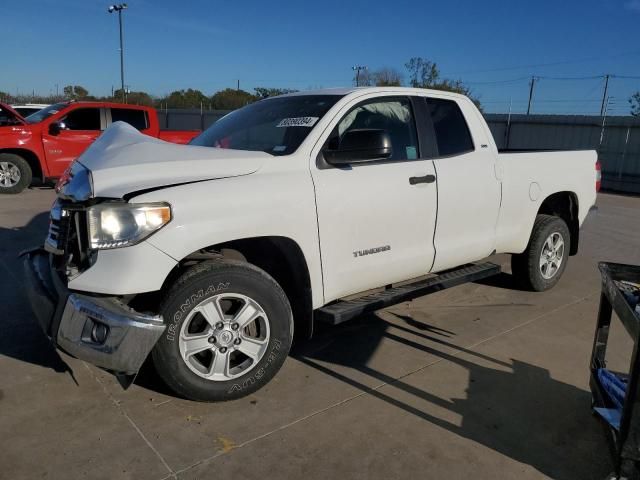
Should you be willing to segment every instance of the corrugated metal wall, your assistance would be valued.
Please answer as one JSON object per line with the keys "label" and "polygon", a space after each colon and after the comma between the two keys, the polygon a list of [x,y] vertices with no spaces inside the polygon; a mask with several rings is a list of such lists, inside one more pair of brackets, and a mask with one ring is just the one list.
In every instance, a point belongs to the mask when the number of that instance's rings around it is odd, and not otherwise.
{"label": "corrugated metal wall", "polygon": [[[499,149],[577,150],[582,149],[596,149],[603,167],[603,188],[626,192],[640,193],[640,118],[632,117],[607,117],[603,128],[603,117],[593,116],[549,115],[529,115],[485,114],[486,118]],[[223,110],[170,109],[158,111],[161,128],[182,130],[189,129],[205,129],[230,111]]]}

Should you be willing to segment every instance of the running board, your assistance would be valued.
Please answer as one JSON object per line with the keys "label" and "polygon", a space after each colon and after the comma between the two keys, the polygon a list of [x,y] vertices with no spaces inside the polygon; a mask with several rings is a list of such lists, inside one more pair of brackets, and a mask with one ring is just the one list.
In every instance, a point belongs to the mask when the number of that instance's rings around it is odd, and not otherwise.
{"label": "running board", "polygon": [[475,281],[498,274],[502,270],[499,265],[487,262],[480,264],[470,264],[417,282],[388,289],[351,300],[339,301],[314,311],[314,319],[329,324],[336,325],[352,319],[363,314],[373,312],[385,307],[466,283]]}

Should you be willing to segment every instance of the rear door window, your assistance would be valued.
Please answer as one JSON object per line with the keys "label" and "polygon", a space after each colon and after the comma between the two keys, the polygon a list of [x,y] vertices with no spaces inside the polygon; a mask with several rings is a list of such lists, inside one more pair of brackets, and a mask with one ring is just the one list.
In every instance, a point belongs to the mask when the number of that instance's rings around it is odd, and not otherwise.
{"label": "rear door window", "polygon": [[135,109],[111,108],[111,122],[122,121],[127,123],[139,130],[144,130],[148,128],[148,123],[147,112],[143,110]]}
{"label": "rear door window", "polygon": [[65,125],[65,129],[72,130],[101,130],[100,109],[98,108],[79,108],[70,112],[62,121]]}
{"label": "rear door window", "polygon": [[455,101],[433,98],[427,98],[426,101],[428,110],[431,117],[435,133],[439,156],[446,156],[457,155],[475,150],[469,129],[463,114],[459,107]]}

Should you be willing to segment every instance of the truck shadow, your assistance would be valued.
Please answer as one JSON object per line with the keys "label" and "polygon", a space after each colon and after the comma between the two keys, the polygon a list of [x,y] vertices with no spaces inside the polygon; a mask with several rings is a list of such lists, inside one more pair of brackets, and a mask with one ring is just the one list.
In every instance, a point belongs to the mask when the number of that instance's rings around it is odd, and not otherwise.
{"label": "truck shadow", "polygon": [[50,343],[38,325],[30,310],[26,294],[22,266],[22,260],[17,256],[21,251],[36,246],[42,242],[46,234],[48,226],[48,212],[43,212],[34,216],[24,227],[16,228],[10,228],[0,227],[0,301],[3,306],[2,322],[0,322],[0,354],[18,360],[48,368],[60,373],[69,373],[73,376],[71,369],[64,361]]}
{"label": "truck shadow", "polygon": [[[613,469],[602,429],[590,412],[591,393],[552,378],[548,370],[516,359],[506,362],[456,345],[450,340],[455,334],[397,315],[391,322],[370,314],[351,324],[321,331],[315,339],[300,347],[291,355],[297,360],[323,373],[348,384],[412,416],[491,449],[516,461],[529,465],[544,475],[560,480],[603,479]],[[449,398],[432,392],[442,391],[435,382],[429,388],[421,374],[398,378],[383,372],[388,367],[376,368],[371,366],[373,352],[379,358],[383,351],[399,347],[416,349],[425,354],[423,365],[439,363],[439,371],[450,371],[449,364],[464,368],[468,374],[468,385],[460,398]],[[447,419],[452,415],[434,415],[435,406],[454,413],[462,420],[454,423]],[[452,385],[456,380],[449,380],[445,373],[437,379],[444,385]],[[409,373],[421,365],[406,368]]]}
{"label": "truck shadow", "polygon": [[487,286],[504,289],[518,291],[530,291],[520,285],[511,273],[502,272],[487,278],[475,281],[474,283]]}

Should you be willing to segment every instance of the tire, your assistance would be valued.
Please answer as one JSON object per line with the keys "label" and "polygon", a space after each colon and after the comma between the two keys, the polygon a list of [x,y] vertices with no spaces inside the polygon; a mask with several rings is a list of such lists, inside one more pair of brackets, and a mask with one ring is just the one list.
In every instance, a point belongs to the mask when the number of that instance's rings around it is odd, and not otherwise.
{"label": "tire", "polygon": [[0,153],[0,194],[16,194],[21,192],[31,184],[32,178],[32,172],[31,168],[26,160],[18,155],[10,153]]}
{"label": "tire", "polygon": [[[202,401],[223,401],[241,398],[258,390],[268,383],[280,369],[289,352],[293,337],[293,318],[289,301],[278,283],[264,271],[248,263],[232,260],[215,260],[196,265],[183,274],[170,288],[164,297],[160,310],[168,326],[152,352],[153,361],[159,375],[174,392],[188,399]],[[242,323],[253,316],[254,318],[238,328],[236,322]]]}
{"label": "tire", "polygon": [[[559,217],[548,215],[537,215],[527,249],[522,254],[513,254],[511,260],[512,274],[521,285],[527,289],[540,292],[550,289],[558,282],[566,267],[570,250],[570,234],[566,223]],[[543,262],[543,253],[546,257]],[[563,243],[557,243],[558,239]],[[552,243],[547,243],[548,239]]]}

